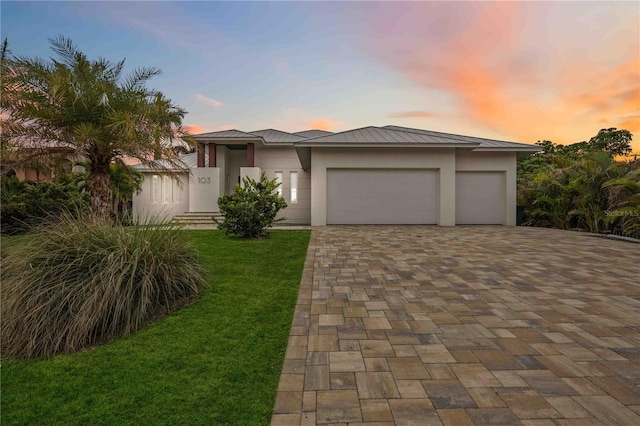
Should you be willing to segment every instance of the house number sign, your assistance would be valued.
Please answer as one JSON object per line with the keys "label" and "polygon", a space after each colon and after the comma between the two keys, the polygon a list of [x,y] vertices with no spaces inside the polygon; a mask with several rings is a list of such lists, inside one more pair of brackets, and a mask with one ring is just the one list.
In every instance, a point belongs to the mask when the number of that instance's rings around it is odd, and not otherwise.
{"label": "house number sign", "polygon": [[211,177],[198,177],[198,183],[201,184],[207,184],[211,183]]}

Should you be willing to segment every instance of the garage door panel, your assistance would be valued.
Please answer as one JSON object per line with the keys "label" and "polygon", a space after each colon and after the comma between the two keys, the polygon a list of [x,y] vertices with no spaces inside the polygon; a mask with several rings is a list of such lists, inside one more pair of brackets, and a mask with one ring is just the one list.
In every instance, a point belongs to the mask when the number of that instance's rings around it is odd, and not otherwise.
{"label": "garage door panel", "polygon": [[503,224],[504,220],[505,202],[505,185],[504,172],[456,172],[456,224]]}
{"label": "garage door panel", "polygon": [[437,170],[380,169],[328,169],[327,174],[327,224],[437,224]]}

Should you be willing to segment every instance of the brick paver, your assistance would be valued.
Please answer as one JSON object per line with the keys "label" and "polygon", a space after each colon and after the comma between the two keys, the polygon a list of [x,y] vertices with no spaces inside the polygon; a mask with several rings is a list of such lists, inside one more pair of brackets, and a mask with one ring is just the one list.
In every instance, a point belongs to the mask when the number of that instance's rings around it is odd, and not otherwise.
{"label": "brick paver", "polygon": [[273,417],[272,424],[391,424],[403,425],[592,424],[639,425],[640,419],[640,245],[565,231],[518,227],[336,226],[313,229]]}

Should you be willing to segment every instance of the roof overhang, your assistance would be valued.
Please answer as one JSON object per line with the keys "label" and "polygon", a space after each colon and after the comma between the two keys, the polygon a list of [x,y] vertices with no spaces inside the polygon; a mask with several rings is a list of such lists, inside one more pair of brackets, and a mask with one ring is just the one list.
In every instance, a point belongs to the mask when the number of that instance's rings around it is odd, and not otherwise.
{"label": "roof overhang", "polygon": [[524,152],[533,153],[540,152],[544,149],[536,147],[532,146],[533,147],[479,147],[473,150],[476,151],[481,151],[502,152]]}
{"label": "roof overhang", "polygon": [[514,153],[515,151],[517,159],[525,158],[530,155],[543,151],[543,148],[533,145],[529,146],[515,147],[503,148],[493,147],[477,148],[472,151],[475,152],[503,152]]}
{"label": "roof overhang", "polygon": [[202,136],[197,135],[193,137],[198,143],[207,144],[213,143],[221,145],[245,145],[248,143],[257,143],[264,147],[265,142],[262,137],[258,137],[236,138],[238,137],[226,138],[220,137]]}
{"label": "roof overhang", "polygon": [[296,146],[296,152],[298,156],[302,169],[306,171],[310,170],[311,166],[311,148],[309,147],[300,147]]}
{"label": "roof overhang", "polygon": [[375,148],[427,148],[431,149],[446,148],[465,148],[472,149],[478,147],[480,144],[466,143],[440,143],[436,144],[416,143],[390,143],[386,142],[376,143],[324,143],[300,142],[295,144],[296,148]]}

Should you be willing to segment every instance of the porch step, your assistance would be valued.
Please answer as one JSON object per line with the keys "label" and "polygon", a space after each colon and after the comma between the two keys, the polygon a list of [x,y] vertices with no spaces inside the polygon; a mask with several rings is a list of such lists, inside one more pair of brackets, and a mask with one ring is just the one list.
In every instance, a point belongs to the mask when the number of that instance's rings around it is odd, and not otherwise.
{"label": "porch step", "polygon": [[172,222],[190,226],[193,225],[207,225],[214,226],[215,222],[213,221],[213,217],[221,221],[224,217],[218,212],[187,212],[187,213],[176,215],[172,218]]}

